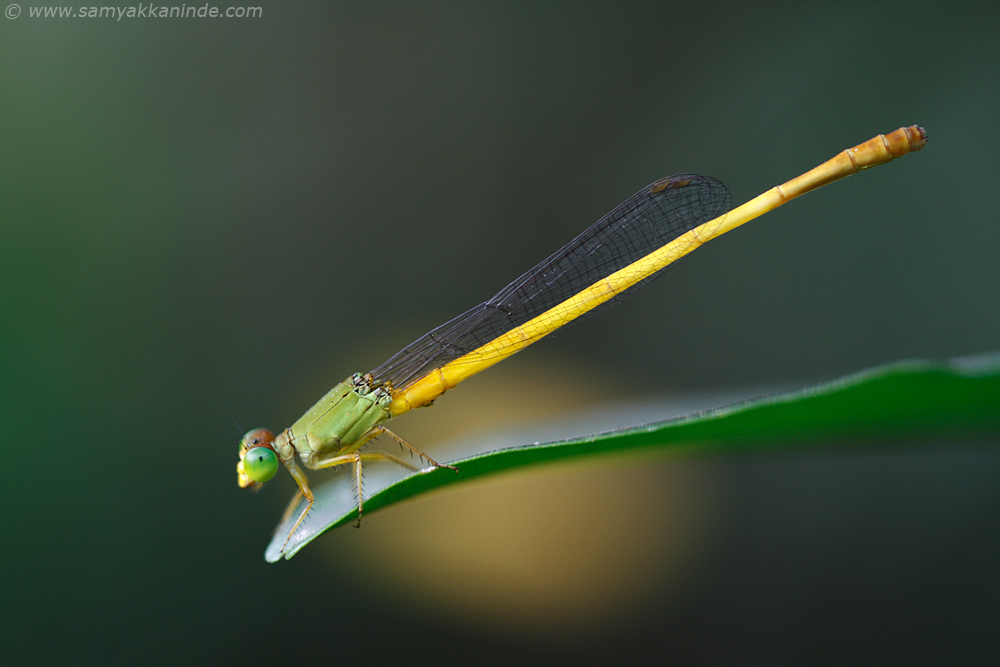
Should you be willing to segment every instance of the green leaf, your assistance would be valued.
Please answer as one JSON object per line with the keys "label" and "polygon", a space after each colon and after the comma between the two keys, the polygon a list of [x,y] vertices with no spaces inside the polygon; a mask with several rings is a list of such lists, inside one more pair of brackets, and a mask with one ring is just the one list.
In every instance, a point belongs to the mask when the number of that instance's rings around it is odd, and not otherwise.
{"label": "green leaf", "polygon": [[[901,361],[802,390],[752,400],[679,418],[568,440],[500,449],[449,462],[459,468],[459,473],[445,469],[432,469],[387,479],[366,469],[364,510],[367,514],[440,487],[461,483],[503,471],[591,455],[655,449],[682,455],[755,453],[782,448],[799,451],[820,447],[869,447],[874,443],[894,443],[904,447],[914,439],[967,439],[1000,434],[1000,351],[990,354],[939,361]],[[349,474],[318,486],[313,510],[282,550],[291,521],[280,523],[264,557],[271,562],[290,557],[323,532],[356,519],[357,504]]]}

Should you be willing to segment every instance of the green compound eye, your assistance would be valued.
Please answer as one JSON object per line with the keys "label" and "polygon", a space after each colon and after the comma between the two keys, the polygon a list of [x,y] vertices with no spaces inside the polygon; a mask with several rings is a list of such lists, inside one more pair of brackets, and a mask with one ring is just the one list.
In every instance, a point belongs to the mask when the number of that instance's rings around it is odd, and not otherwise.
{"label": "green compound eye", "polygon": [[244,457],[243,462],[243,468],[247,477],[254,482],[261,483],[268,481],[276,474],[278,467],[278,460],[274,451],[269,448],[263,447],[256,447],[249,450]]}

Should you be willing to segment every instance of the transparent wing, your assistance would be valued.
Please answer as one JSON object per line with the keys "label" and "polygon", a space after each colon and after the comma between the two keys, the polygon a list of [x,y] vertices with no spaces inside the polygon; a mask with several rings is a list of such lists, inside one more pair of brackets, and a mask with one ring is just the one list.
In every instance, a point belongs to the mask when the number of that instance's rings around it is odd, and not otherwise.
{"label": "transparent wing", "polygon": [[[511,283],[492,298],[433,330],[404,348],[371,372],[377,384],[391,382],[396,389],[403,389],[435,369],[461,357],[545,312],[598,281],[644,257],[688,231],[728,211],[731,199],[726,187],[716,179],[692,174],[679,174],[662,179],[642,189],[558,251]],[[589,316],[618,301],[661,274],[662,270],[645,279],[588,314]],[[502,355],[502,349],[492,353]]]}

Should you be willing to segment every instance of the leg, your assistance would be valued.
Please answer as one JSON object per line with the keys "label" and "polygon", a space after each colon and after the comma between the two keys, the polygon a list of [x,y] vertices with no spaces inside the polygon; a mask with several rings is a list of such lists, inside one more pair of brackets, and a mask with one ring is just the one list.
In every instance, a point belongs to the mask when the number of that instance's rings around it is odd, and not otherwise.
{"label": "leg", "polygon": [[363,510],[362,463],[376,461],[394,463],[419,473],[420,468],[391,454],[376,451],[363,453],[355,452],[349,454],[332,456],[326,459],[321,459],[313,464],[314,468],[319,469],[333,467],[349,463],[353,464],[355,481],[358,498],[358,520],[354,527],[360,527],[361,518]]}
{"label": "leg", "polygon": [[[301,498],[306,498],[306,505],[288,533],[282,548],[283,552],[292,536],[302,523],[310,511],[315,501],[314,496],[310,490],[306,476],[293,457],[282,461],[298,485],[299,489],[287,507],[279,526],[283,526],[288,521]],[[381,459],[373,454],[358,455],[356,451],[349,454],[340,454],[336,452],[328,458],[319,460],[309,465],[311,468],[318,469],[331,467],[354,462],[358,493],[359,513],[358,527],[360,525],[360,517],[362,505],[361,478],[361,460],[389,460],[414,470],[419,470],[414,466],[387,454]],[[354,445],[355,451],[379,434],[373,429]]]}
{"label": "leg", "polygon": [[284,525],[290,518],[293,511],[298,504],[303,495],[300,488],[295,494],[286,508],[281,520],[278,525],[279,527]]}
{"label": "leg", "polygon": [[[335,453],[328,458],[314,461],[309,466],[314,469],[322,469],[350,463],[354,463],[354,473],[358,496],[358,522],[355,527],[359,527],[363,508],[362,480],[361,471],[363,461],[379,461],[395,463],[411,470],[419,472],[419,468],[393,455],[382,452],[374,452],[358,453],[357,450],[379,435],[386,434],[434,466],[447,468],[458,471],[456,467],[438,463],[396,434],[381,426],[376,426],[350,447],[355,451],[348,454]],[[315,500],[307,482],[305,475],[293,460],[284,463],[299,486],[299,492],[285,513],[285,520],[289,517],[300,496],[306,499],[306,506],[289,532],[282,550],[308,514]]]}
{"label": "leg", "polygon": [[390,430],[382,426],[376,426],[369,432],[370,438],[366,435],[366,441],[379,435],[384,434],[388,435],[402,446],[410,450],[435,467],[442,468],[448,468],[458,472],[457,468],[453,466],[444,464],[439,464],[414,446]]}
{"label": "leg", "polygon": [[303,521],[313,505],[315,499],[308,485],[308,480],[293,458],[286,461],[282,461],[298,485],[299,489],[286,509],[282,521],[279,525],[283,525],[290,517],[300,498],[304,497],[306,500],[306,506],[287,535],[284,543],[282,547],[282,553],[287,545],[291,537],[295,532]]}

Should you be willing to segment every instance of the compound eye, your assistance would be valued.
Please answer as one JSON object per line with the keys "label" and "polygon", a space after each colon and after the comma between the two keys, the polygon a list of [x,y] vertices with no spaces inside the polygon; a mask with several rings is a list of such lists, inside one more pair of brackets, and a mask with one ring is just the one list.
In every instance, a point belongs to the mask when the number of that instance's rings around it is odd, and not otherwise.
{"label": "compound eye", "polygon": [[247,451],[243,459],[243,471],[250,480],[256,483],[262,483],[271,479],[277,472],[279,463],[276,453],[271,449],[267,447],[255,447]]}
{"label": "compound eye", "polygon": [[270,446],[274,439],[272,432],[263,428],[257,428],[249,431],[242,438],[240,444],[241,448],[246,449],[250,449],[259,446]]}

